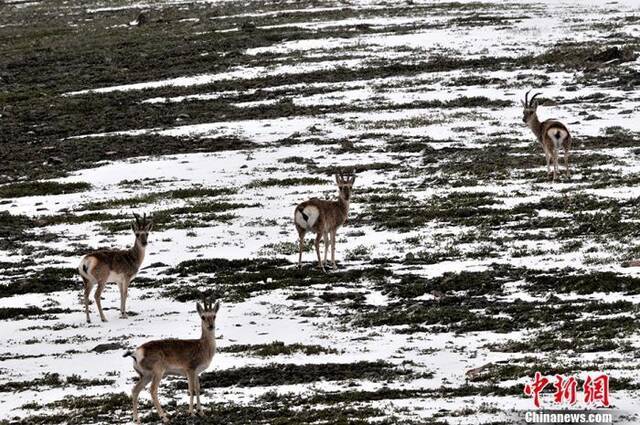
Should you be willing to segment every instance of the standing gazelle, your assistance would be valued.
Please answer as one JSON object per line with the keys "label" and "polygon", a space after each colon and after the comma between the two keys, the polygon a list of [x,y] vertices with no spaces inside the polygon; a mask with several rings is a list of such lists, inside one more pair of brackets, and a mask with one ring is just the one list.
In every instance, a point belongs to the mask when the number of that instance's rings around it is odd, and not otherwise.
{"label": "standing gazelle", "polygon": [[127,318],[126,307],[126,301],[128,294],[128,286],[137,273],[145,256],[145,252],[148,241],[148,234],[152,229],[153,221],[147,219],[146,214],[142,217],[134,213],[135,223],[131,225],[136,238],[134,244],[129,250],[101,250],[90,253],[84,256],[79,266],[79,272],[83,280],[84,288],[84,302],[87,322],[91,323],[89,309],[89,296],[93,287],[97,285],[95,293],[95,300],[102,322],[107,321],[101,306],[101,295],[107,282],[116,282],[120,291],[120,304],[121,318]]}
{"label": "standing gazelle", "polygon": [[132,391],[133,415],[134,421],[139,424],[138,405],[138,395],[151,382],[151,396],[155,407],[163,422],[168,423],[169,419],[158,401],[158,389],[160,381],[165,374],[186,376],[188,380],[188,390],[190,398],[189,413],[193,416],[193,400],[195,394],[198,412],[201,416],[203,412],[200,401],[200,389],[199,374],[208,368],[215,353],[215,321],[219,306],[219,301],[212,305],[210,301],[204,300],[204,307],[197,302],[197,311],[201,319],[202,329],[200,339],[170,339],[150,341],[138,347],[135,351],[125,353],[124,357],[131,356],[134,360],[134,369],[140,376]]}
{"label": "standing gazelle", "polygon": [[535,93],[529,101],[528,97],[530,90],[525,93],[525,99],[522,103],[524,108],[523,115],[523,121],[533,132],[542,145],[546,160],[548,170],[548,174],[552,174],[551,167],[551,162],[553,162],[553,180],[556,180],[558,172],[558,153],[561,147],[564,151],[564,159],[566,170],[566,175],[568,178],[570,174],[569,165],[569,152],[571,145],[572,139],[568,129],[564,124],[554,119],[550,119],[540,122],[537,115],[538,102],[533,100],[542,93]]}
{"label": "standing gazelle", "polygon": [[[335,176],[337,185],[339,189],[339,199],[335,201],[322,200],[313,198],[298,205],[295,210],[294,215],[294,221],[299,237],[299,262],[298,266],[301,267],[302,258],[302,254],[304,246],[304,237],[307,231],[316,233],[315,245],[318,261],[318,267],[325,271],[324,263],[326,263],[329,244],[331,242],[331,258],[334,270],[337,268],[335,260],[335,253],[336,233],[339,227],[346,222],[348,213],[352,187],[356,176],[352,174],[346,177],[340,172]],[[319,244],[322,238],[324,242],[324,261],[322,261],[320,253]]]}

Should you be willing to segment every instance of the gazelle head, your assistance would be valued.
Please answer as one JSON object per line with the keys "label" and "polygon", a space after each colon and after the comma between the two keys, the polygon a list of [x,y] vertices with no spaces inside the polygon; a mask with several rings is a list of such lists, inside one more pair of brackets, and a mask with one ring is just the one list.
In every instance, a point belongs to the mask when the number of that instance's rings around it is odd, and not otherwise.
{"label": "gazelle head", "polygon": [[536,115],[536,111],[538,106],[538,102],[536,101],[534,102],[535,98],[543,93],[537,93],[532,96],[531,99],[527,99],[531,90],[526,92],[524,101],[522,102],[523,108],[523,122],[528,123],[532,117]]}
{"label": "gazelle head", "polygon": [[135,219],[135,223],[132,223],[132,230],[136,236],[136,240],[139,241],[142,246],[146,246],[148,242],[148,234],[151,230],[153,226],[153,220],[146,217],[146,212],[141,218],[137,213],[132,213]]}
{"label": "gazelle head", "polygon": [[217,313],[221,304],[217,301],[212,306],[211,299],[203,299],[203,304],[197,303],[197,311],[202,321],[203,328],[209,331],[213,331],[215,326],[215,321]]}
{"label": "gazelle head", "polygon": [[354,173],[352,172],[345,177],[342,171],[338,171],[335,176],[337,185],[339,189],[339,194],[340,198],[348,202],[350,199],[352,187],[356,177]]}

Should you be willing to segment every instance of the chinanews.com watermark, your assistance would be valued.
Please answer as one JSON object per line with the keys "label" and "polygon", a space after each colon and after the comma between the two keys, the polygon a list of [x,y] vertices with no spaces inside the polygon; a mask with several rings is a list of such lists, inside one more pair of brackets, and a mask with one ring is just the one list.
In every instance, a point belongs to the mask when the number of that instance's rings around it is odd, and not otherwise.
{"label": "chinanews.com watermark", "polygon": [[542,410],[538,411],[527,411],[524,416],[524,420],[526,424],[578,424],[601,425],[609,425],[613,424],[613,413],[607,412],[591,411],[569,410],[547,411]]}
{"label": "chinanews.com watermark", "polygon": [[[535,409],[524,412],[524,424],[573,424],[612,425],[614,420],[614,412],[609,409],[611,403],[609,389],[609,375],[602,373],[587,374],[582,383],[574,376],[555,375],[550,377],[544,376],[539,372],[535,372],[533,380],[524,386],[524,394],[532,398]],[[546,400],[546,406],[543,402],[541,395],[546,388],[546,395],[552,390],[552,400]]]}

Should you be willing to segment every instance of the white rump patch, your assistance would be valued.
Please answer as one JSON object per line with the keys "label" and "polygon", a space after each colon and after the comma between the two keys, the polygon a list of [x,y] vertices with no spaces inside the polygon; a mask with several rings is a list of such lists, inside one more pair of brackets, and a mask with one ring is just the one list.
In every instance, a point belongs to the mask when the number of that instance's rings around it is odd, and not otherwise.
{"label": "white rump patch", "polygon": [[134,363],[134,369],[140,373],[144,375],[144,371],[141,365],[141,362],[144,358],[144,349],[140,347],[136,349],[133,353]]}
{"label": "white rump patch", "polygon": [[144,349],[140,347],[141,348],[137,348],[134,352],[134,356],[136,360],[136,362],[141,362],[144,357]]}
{"label": "white rump patch", "polygon": [[86,265],[88,269],[87,258],[88,257],[83,257],[78,267],[78,270],[81,276],[85,276],[87,275],[84,270],[85,265]]}
{"label": "white rump patch", "polygon": [[312,205],[309,205],[304,208],[302,212],[307,216],[307,220],[305,220],[302,214],[299,210],[296,210],[295,216],[295,220],[297,224],[301,227],[306,230],[311,230],[316,222],[320,214],[320,212],[318,208]]}
{"label": "white rump patch", "polygon": [[568,136],[568,134],[566,130],[556,128],[552,128],[547,131],[547,134],[550,139],[554,142],[555,149],[558,150],[561,148],[561,144]]}
{"label": "white rump patch", "polygon": [[[94,265],[94,261],[95,261],[93,257],[85,256],[81,261],[78,268],[80,275],[88,280],[92,284],[96,284],[97,282],[95,277],[91,273],[92,268]],[[87,270],[85,273],[85,266]]]}

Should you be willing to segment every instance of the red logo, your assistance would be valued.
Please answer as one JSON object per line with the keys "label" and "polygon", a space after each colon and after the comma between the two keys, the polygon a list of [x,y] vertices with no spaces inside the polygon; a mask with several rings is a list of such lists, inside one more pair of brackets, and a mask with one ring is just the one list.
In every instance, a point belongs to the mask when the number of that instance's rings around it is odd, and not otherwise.
{"label": "red logo", "polygon": [[589,375],[587,378],[583,386],[585,394],[585,403],[590,404],[595,404],[600,403],[604,407],[609,407],[609,377],[603,374],[593,379]]}
{"label": "red logo", "polygon": [[539,395],[542,391],[550,382],[547,378],[543,377],[540,372],[535,372],[534,380],[532,384],[526,384],[524,388],[524,393],[529,396],[533,396],[534,400],[535,407],[540,407],[540,402]]}
{"label": "red logo", "polygon": [[[586,379],[582,387],[584,394],[582,399],[584,403],[590,407],[607,407],[610,405],[609,396],[609,378],[605,373],[593,378],[589,375]],[[555,375],[553,400],[555,404],[560,405],[564,404],[572,406],[576,404],[578,400],[578,382],[574,376],[566,377],[559,375]],[[551,380],[544,376],[539,372],[535,372],[534,378],[532,382],[525,385],[524,390],[525,395],[533,397],[534,405],[540,408],[540,395],[545,388],[551,383]]]}

